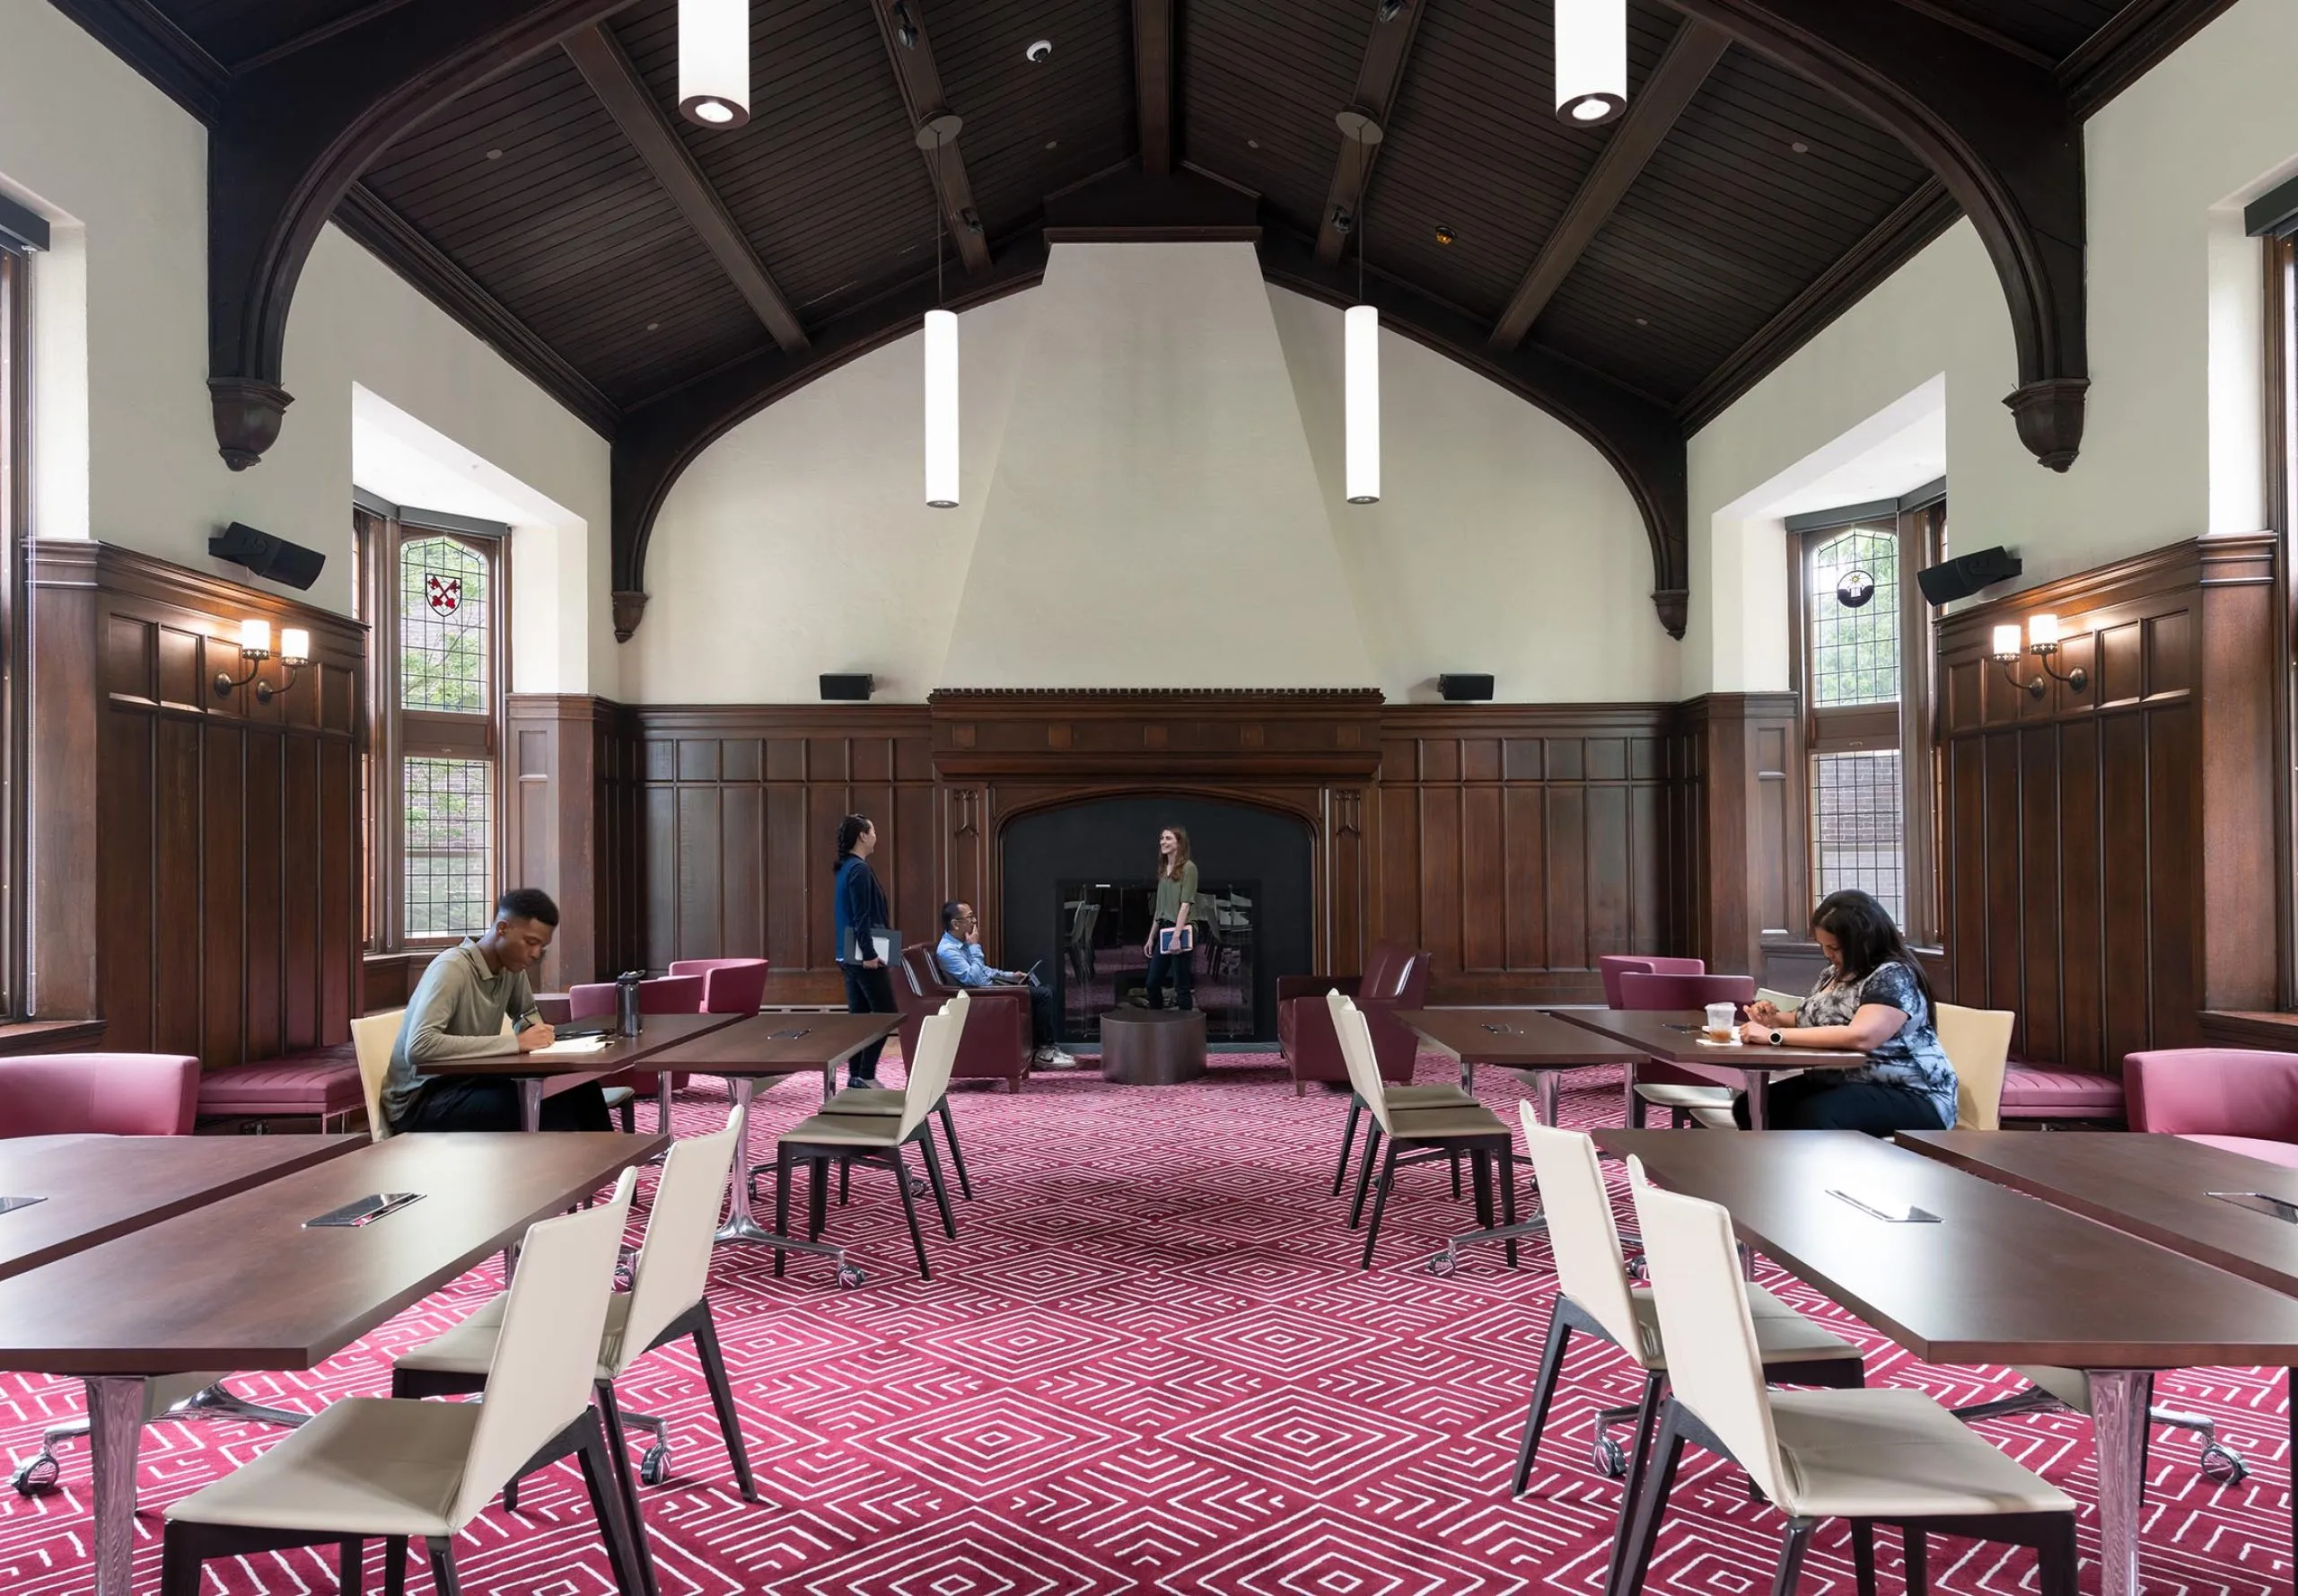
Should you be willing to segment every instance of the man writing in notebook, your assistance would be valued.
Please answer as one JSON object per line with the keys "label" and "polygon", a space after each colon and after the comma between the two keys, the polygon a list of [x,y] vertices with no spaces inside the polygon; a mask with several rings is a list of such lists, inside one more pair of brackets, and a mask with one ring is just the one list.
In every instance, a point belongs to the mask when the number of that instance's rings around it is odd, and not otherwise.
{"label": "man writing in notebook", "polygon": [[[422,1066],[438,1061],[530,1052],[552,1044],[554,1030],[539,1018],[528,977],[550,944],[560,916],[551,899],[539,889],[515,889],[502,895],[490,929],[434,958],[408,1003],[394,1045],[382,1099],[383,1111],[397,1132],[522,1129],[516,1083],[506,1076],[427,1076]],[[541,1129],[610,1131],[612,1127],[599,1083],[587,1081],[543,1101]]]}
{"label": "man writing in notebook", "polygon": [[996,985],[1028,986],[1032,1014],[1033,1062],[1042,1067],[1063,1069],[1075,1066],[1075,1059],[1057,1045],[1058,1030],[1051,990],[1031,973],[1002,970],[988,966],[981,949],[979,920],[970,905],[955,900],[943,903],[942,915],[944,930],[936,948],[937,960],[948,979],[963,987],[978,987]]}

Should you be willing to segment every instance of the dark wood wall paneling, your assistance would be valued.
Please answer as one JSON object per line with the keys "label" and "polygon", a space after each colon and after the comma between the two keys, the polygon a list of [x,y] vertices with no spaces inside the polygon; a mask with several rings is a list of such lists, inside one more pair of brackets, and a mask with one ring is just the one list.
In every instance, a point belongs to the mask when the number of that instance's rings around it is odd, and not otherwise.
{"label": "dark wood wall paneling", "polygon": [[[939,693],[929,706],[643,707],[627,712],[637,761],[642,961],[766,951],[779,972],[829,971],[829,847],[838,817],[856,809],[877,820],[882,838],[876,859],[905,933],[927,935],[945,895],[996,904],[1004,825],[1015,815],[1084,798],[1162,790],[1230,799],[1296,815],[1313,837],[1319,968],[1346,974],[1383,938],[1429,947],[1444,1001],[1593,1001],[1598,954],[1711,948],[1747,969],[1763,935],[1785,924],[1802,877],[1802,793],[1793,699],[1715,698],[1692,705],[1382,706],[1373,693],[1138,694]],[[1717,759],[1748,761],[1753,750],[1769,762],[1717,785],[1736,809],[1708,814],[1700,775]],[[1755,851],[1708,841],[1753,810],[1774,840]],[[1696,861],[1711,855],[1733,862],[1735,892],[1705,890]]]}
{"label": "dark wood wall paneling", "polygon": [[1809,896],[1808,798],[1800,699],[1793,693],[1708,695],[1682,704],[1674,729],[1672,763],[1680,775],[1673,812],[1679,867],[1675,880],[1681,951],[1704,958],[1712,969],[1755,974],[1770,985],[1808,986],[1808,978],[1783,972],[1798,968],[1795,946],[1805,940]]}
{"label": "dark wood wall paneling", "polygon": [[[342,617],[101,543],[48,540],[30,545],[31,772],[31,1008],[36,1018],[103,1017],[108,1048],[196,1053],[211,1068],[346,1039],[359,998],[362,899],[360,751],[364,745],[364,627]],[[309,629],[316,659],[267,705],[248,686],[218,697],[212,684],[218,672],[244,676],[236,637],[246,617]],[[282,669],[275,659],[264,673],[276,685]]]}
{"label": "dark wood wall paneling", "polygon": [[[2195,539],[1964,610],[1943,620],[1941,632],[1942,867],[1948,995],[1961,1004],[2016,1010],[2018,1056],[2117,1073],[2127,1052],[2198,1042],[2198,1011],[2273,1009],[2277,989],[2274,684],[2275,538],[2260,535]],[[2039,699],[2015,687],[1989,656],[1993,627],[2056,610],[2066,635],[2057,667],[2088,672],[2085,693],[2053,680]],[[2022,680],[2040,673],[2030,657],[2017,666]]]}

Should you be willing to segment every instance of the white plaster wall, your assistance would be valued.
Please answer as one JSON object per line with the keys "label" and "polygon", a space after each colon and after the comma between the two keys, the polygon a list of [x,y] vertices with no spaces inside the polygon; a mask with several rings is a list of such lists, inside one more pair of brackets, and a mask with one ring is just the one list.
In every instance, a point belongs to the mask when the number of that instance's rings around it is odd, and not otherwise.
{"label": "white plaster wall", "polygon": [[44,0],[0,0],[0,189],[60,224],[55,250],[34,259],[34,535],[98,538],[241,581],[253,578],[206,555],[206,539],[235,519],[326,551],[329,566],[307,598],[338,611],[350,609],[351,387],[357,381],[512,473],[582,520],[586,544],[572,580],[562,555],[560,616],[581,646],[538,645],[544,678],[531,684],[522,663],[517,684],[538,690],[614,692],[616,653],[608,617],[609,456],[606,443],[342,234],[328,228],[305,267],[288,322],[284,383],[294,396],[279,441],[254,469],[232,474],[216,453],[206,393],[206,134],[197,122]]}
{"label": "white plaster wall", "polygon": [[[916,700],[946,681],[940,676],[1028,338],[1032,291],[961,315],[964,473],[960,509],[933,512],[922,505],[920,345],[908,338],[826,376],[744,423],[704,453],[671,492],[648,548],[648,616],[625,652],[625,696],[653,703],[808,701],[823,671],[873,671],[883,698]],[[1524,701],[1667,699],[1678,696],[1678,653],[1651,606],[1652,563],[1642,521],[1618,475],[1575,433],[1495,385],[1399,336],[1382,338],[1384,500],[1376,506],[1346,506],[1341,492],[1340,313],[1279,289],[1266,291],[1375,680],[1393,701],[1433,698],[1439,671],[1491,671],[1501,699]],[[1013,653],[1029,635],[1007,637],[1003,680],[1067,686],[1078,678],[1056,630],[1048,627],[1035,664]],[[1136,597],[1084,592],[1076,602],[1106,607],[1110,627],[1137,625]],[[1194,636],[1184,623],[1175,645],[1233,653],[1238,636]],[[1262,662],[1242,660],[1230,679],[1250,680]]]}
{"label": "white plaster wall", "polygon": [[2003,543],[2021,553],[2027,585],[2197,534],[2254,530],[2262,524],[2259,337],[2260,266],[2257,244],[2241,236],[2239,206],[2298,167],[2298,106],[2282,80],[2298,52],[2298,0],[2242,0],[2091,119],[2086,133],[2090,390],[2082,455],[2065,476],[2046,471],[2021,446],[2003,399],[2018,381],[2002,290],[1971,226],[1961,222],[1692,439],[1689,461],[1693,611],[1684,665],[1686,692],[1785,688],[1788,662],[1784,606],[1748,625],[1750,588],[1778,581],[1785,556],[1765,536],[1719,512],[1932,377],[1946,377],[1952,545],[1961,551]]}

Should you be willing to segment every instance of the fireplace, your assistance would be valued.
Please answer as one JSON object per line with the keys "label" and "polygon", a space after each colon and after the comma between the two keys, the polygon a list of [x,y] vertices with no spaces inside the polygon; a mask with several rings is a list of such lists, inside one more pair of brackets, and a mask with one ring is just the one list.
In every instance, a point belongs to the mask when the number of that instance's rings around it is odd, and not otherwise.
{"label": "fireplace", "polygon": [[1160,829],[1172,825],[1188,830],[1199,874],[1197,900],[1191,916],[1201,923],[1194,963],[1198,1006],[1206,1012],[1208,1041],[1238,1045],[1276,1040],[1276,978],[1313,969],[1311,834],[1300,820],[1253,805],[1198,796],[1131,795],[1085,800],[1018,816],[1003,834],[1000,939],[1004,965],[1036,968],[1059,998],[1065,1041],[1098,1042],[1100,1014],[1114,1004],[1138,1000],[1154,884],[1154,847]]}

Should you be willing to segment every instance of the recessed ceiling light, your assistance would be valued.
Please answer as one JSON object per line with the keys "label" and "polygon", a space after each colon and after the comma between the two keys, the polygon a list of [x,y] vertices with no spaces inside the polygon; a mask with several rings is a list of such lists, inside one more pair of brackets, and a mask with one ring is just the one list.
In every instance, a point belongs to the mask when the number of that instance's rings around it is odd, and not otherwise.
{"label": "recessed ceiling light", "polygon": [[1634,319],[1636,326],[1643,327],[1649,325],[1648,318],[1638,316]]}
{"label": "recessed ceiling light", "polygon": [[499,160],[504,152],[498,148],[490,148],[485,152],[486,158],[490,161]]}
{"label": "recessed ceiling light", "polygon": [[1453,229],[1447,224],[1438,224],[1434,229],[1435,241],[1443,246],[1449,246],[1456,241],[1457,234]]}
{"label": "recessed ceiling light", "polygon": [[1807,143],[1801,141],[1794,141],[1790,146],[1792,152],[1801,155],[1810,153],[1810,146]]}
{"label": "recessed ceiling light", "polygon": [[651,321],[645,324],[645,330],[652,331],[659,330],[662,324],[658,321]]}
{"label": "recessed ceiling light", "polygon": [[1044,147],[1048,151],[1052,151],[1057,149],[1058,145],[1058,139],[1054,140],[1049,140]]}
{"label": "recessed ceiling light", "polygon": [[1260,147],[1259,143],[1257,139],[1252,139],[1249,138],[1247,142],[1249,148],[1257,150]]}
{"label": "recessed ceiling light", "polygon": [[1033,64],[1039,64],[1049,58],[1054,48],[1050,39],[1042,38],[1034,40],[1025,47],[1025,57]]}

